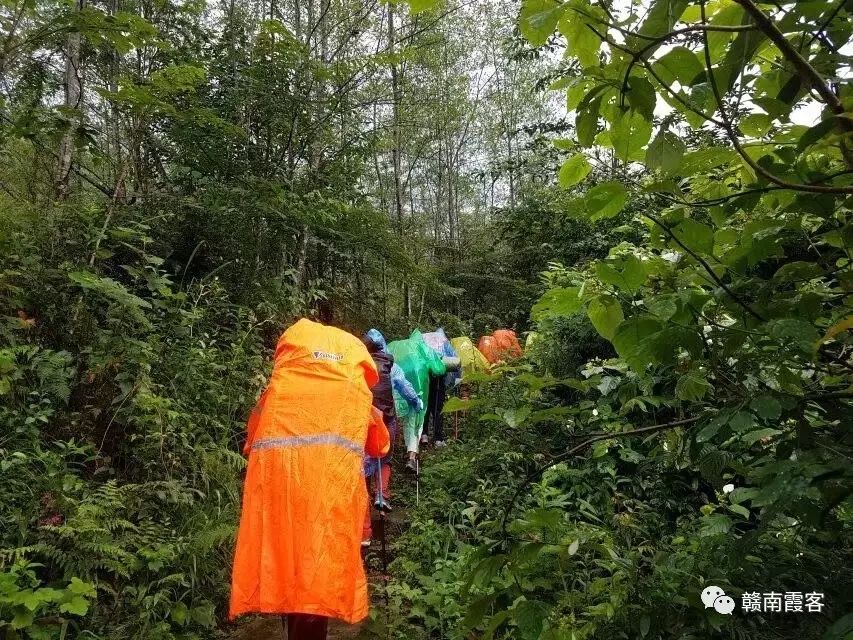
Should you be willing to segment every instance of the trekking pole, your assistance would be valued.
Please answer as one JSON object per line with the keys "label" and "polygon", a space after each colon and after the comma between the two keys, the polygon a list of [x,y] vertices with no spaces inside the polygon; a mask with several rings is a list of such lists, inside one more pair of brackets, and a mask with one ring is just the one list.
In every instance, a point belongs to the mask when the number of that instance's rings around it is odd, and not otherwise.
{"label": "trekking pole", "polygon": [[[379,485],[380,510],[380,535],[382,571],[382,578],[384,584],[387,579],[387,564],[386,541],[386,523],[385,502],[382,471],[382,462],[380,457],[378,469],[379,475],[378,487]],[[384,597],[387,605],[387,590],[383,589],[384,593]]]}
{"label": "trekking pole", "polygon": [[419,457],[415,457],[415,466],[416,488],[416,505],[419,506]]}

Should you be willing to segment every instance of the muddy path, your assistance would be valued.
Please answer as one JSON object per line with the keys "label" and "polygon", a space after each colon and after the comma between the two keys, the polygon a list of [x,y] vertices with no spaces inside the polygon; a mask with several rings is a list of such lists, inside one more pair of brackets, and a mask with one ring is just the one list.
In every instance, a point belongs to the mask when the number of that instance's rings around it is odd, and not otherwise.
{"label": "muddy path", "polygon": [[[232,640],[281,640],[285,638],[284,626],[281,619],[277,617],[256,617],[240,626],[236,633],[228,637]],[[345,640],[357,638],[362,625],[347,625],[338,621],[331,621],[329,629],[328,640]]]}

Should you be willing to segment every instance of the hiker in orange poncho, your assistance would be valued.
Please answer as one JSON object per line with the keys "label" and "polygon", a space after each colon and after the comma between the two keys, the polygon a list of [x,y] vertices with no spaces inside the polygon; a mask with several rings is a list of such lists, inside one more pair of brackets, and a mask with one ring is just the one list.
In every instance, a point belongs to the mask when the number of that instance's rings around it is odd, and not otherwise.
{"label": "hiker in orange poncho", "polygon": [[382,456],[389,450],[389,437],[380,412],[372,407],[371,387],[377,382],[377,369],[363,342],[342,330],[302,319],[285,331],[278,342],[271,380],[249,420],[246,447],[248,464],[232,579],[230,618],[246,613],[287,614],[288,638],[303,640],[325,639],[329,617],[355,623],[368,614],[367,585],[360,550],[362,523],[369,502],[362,473],[363,455]]}
{"label": "hiker in orange poncho", "polygon": [[496,364],[500,362],[508,362],[522,357],[523,353],[514,330],[500,329],[489,335],[481,337],[477,348],[485,357],[490,364]]}

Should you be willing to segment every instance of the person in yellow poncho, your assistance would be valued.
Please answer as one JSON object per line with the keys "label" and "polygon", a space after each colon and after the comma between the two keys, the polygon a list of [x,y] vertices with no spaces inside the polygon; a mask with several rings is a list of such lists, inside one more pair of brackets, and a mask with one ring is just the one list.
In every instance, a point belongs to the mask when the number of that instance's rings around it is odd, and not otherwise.
{"label": "person in yellow poncho", "polygon": [[451,339],[451,344],[459,357],[461,362],[462,381],[464,382],[466,377],[474,373],[486,373],[489,369],[489,363],[485,357],[476,347],[470,338],[466,336],[462,336]]}

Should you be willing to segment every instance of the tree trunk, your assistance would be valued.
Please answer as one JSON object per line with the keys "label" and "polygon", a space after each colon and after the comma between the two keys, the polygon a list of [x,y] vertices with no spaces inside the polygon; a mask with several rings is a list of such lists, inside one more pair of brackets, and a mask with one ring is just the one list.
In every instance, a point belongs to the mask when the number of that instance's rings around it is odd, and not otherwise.
{"label": "tree trunk", "polygon": [[[388,25],[389,53],[391,57],[390,70],[392,85],[392,155],[394,186],[394,202],[398,234],[402,241],[404,231],[403,218],[403,198],[401,180],[401,156],[400,143],[401,139],[400,126],[400,106],[402,99],[399,74],[397,64],[394,59],[395,51],[396,31],[394,19],[394,4],[388,3]],[[403,288],[404,304],[404,314],[407,319],[411,316],[411,294],[408,282],[404,282]]]}
{"label": "tree trunk", "polygon": [[[55,175],[55,193],[58,199],[62,200],[67,199],[71,192],[70,183],[74,157],[75,138],[82,119],[82,98],[83,94],[81,60],[81,33],[76,31],[68,34],[66,41],[64,83],[64,104],[67,109],[74,110],[69,113],[69,122],[60,144]],[[84,0],[76,0],[74,10],[79,13],[83,9]]]}

